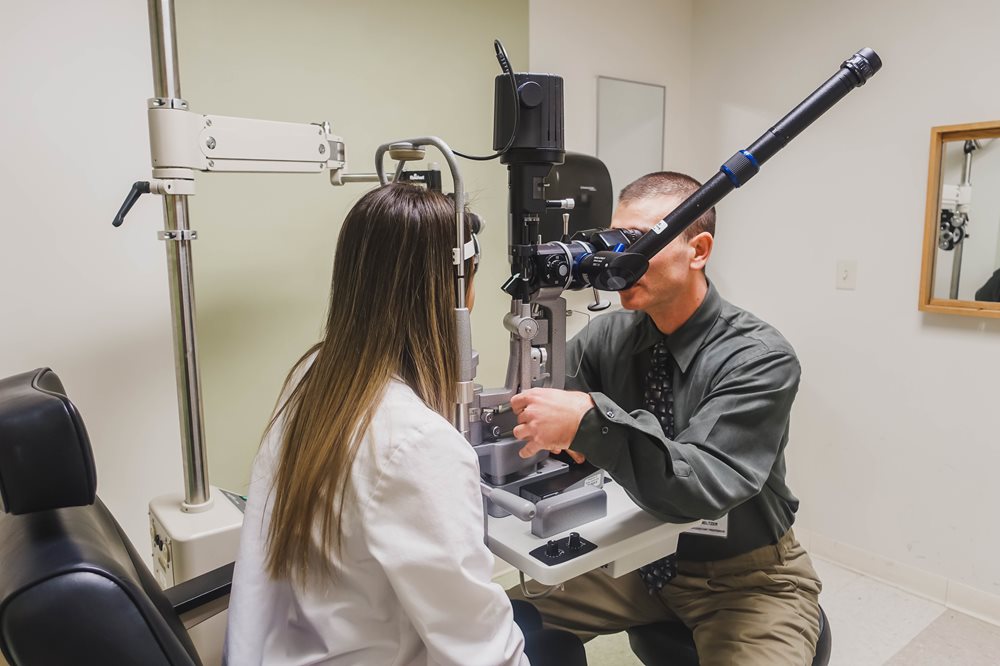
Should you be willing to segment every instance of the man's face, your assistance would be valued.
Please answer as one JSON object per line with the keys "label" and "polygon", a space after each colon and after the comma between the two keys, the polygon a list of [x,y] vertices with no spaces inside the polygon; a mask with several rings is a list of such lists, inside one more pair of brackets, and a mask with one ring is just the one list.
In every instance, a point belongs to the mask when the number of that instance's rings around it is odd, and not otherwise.
{"label": "man's face", "polygon": [[[682,287],[690,281],[692,271],[690,263],[695,251],[682,235],[671,242],[650,260],[648,270],[634,286],[620,292],[620,299],[623,307],[630,310],[650,311],[670,306],[682,293]],[[638,200],[617,207],[612,218],[612,228],[633,229],[646,232],[679,205],[686,197],[679,195],[662,195]]]}

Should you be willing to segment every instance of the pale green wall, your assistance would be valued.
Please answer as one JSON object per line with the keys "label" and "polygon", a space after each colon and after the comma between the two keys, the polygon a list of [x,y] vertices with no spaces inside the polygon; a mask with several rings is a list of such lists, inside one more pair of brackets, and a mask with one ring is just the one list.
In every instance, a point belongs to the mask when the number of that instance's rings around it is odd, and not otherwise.
{"label": "pale green wall", "polygon": [[[346,142],[349,172],[372,171],[374,149],[383,142],[410,136],[438,135],[459,151],[482,153],[491,148],[493,79],[498,71],[491,40],[501,38],[517,71],[527,69],[528,1],[496,3],[449,0],[414,2],[214,0],[177,4],[182,93],[197,112],[303,122],[329,121]],[[370,185],[330,186],[323,175],[201,175],[191,206],[192,225],[199,233],[195,251],[199,338],[212,483],[225,487],[245,488],[250,464],[288,366],[319,336],[327,304],[332,255],[342,216]],[[461,162],[474,209],[488,220],[474,321],[474,343],[484,353],[478,376],[488,384],[502,383],[507,336],[499,322],[508,305],[498,288],[508,273],[506,257],[506,170],[498,163]]]}

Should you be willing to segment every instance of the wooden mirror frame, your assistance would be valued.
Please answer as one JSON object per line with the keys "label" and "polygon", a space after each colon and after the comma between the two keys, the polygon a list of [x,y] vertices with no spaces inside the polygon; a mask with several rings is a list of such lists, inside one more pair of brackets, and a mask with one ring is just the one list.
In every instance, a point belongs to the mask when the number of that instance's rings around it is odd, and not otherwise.
{"label": "wooden mirror frame", "polygon": [[940,205],[943,147],[946,142],[996,138],[1000,138],[1000,121],[985,122],[933,127],[931,131],[927,189],[925,224],[918,309],[922,311],[970,316],[1000,318],[1000,303],[977,301],[935,298],[933,294],[933,278],[940,220]]}

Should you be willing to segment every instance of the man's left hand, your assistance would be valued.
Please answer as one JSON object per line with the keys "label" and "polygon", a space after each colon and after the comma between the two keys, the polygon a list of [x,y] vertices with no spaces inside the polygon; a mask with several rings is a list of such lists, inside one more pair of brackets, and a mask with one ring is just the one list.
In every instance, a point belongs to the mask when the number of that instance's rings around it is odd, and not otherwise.
{"label": "man's left hand", "polygon": [[533,388],[514,396],[511,400],[511,408],[518,417],[518,424],[513,431],[514,438],[525,440],[525,446],[518,452],[522,458],[527,458],[542,450],[546,450],[556,453],[567,450],[570,456],[579,463],[585,459],[581,454],[568,450],[583,417],[594,405],[592,398],[588,393],[541,388]]}

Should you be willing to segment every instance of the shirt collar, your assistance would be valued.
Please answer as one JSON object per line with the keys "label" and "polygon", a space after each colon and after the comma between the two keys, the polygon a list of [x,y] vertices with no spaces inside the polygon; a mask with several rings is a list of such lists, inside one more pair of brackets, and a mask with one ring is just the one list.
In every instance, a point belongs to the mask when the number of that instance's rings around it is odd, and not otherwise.
{"label": "shirt collar", "polygon": [[708,287],[705,297],[692,316],[671,335],[665,336],[659,331],[651,318],[644,313],[640,313],[639,319],[636,323],[636,333],[634,353],[639,353],[645,351],[664,339],[681,372],[685,373],[704,340],[721,312],[722,300],[711,281],[707,281]]}

